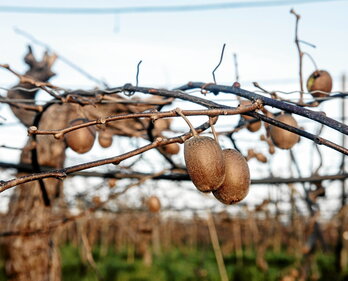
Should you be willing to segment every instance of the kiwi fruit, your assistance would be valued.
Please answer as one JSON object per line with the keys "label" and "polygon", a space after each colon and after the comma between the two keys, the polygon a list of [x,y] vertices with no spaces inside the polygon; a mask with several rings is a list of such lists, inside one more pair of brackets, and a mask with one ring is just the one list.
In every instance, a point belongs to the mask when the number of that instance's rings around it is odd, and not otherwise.
{"label": "kiwi fruit", "polygon": [[150,212],[156,213],[159,212],[159,211],[161,207],[161,203],[158,197],[156,196],[150,196],[147,201],[147,205]]}
{"label": "kiwi fruit", "polygon": [[[90,126],[86,127],[85,127],[66,133],[64,137],[66,144],[73,150],[78,153],[82,154],[88,152],[93,146],[95,140],[96,132],[95,128]],[[70,121],[69,125],[72,126],[78,125],[83,123],[88,122],[88,120],[83,118],[78,118],[71,121]]]}
{"label": "kiwi fruit", "polygon": [[109,187],[110,188],[111,188],[115,187],[117,180],[116,178],[109,178],[107,182]]}
{"label": "kiwi fruit", "polygon": [[[272,125],[270,127],[270,135],[273,142],[276,147],[283,149],[289,149],[293,147],[299,140],[299,135],[293,133],[276,126]],[[289,114],[283,114],[276,117],[275,116],[275,120],[279,121],[294,127],[298,128],[298,125],[296,120]]]}
{"label": "kiwi fruit", "polygon": [[267,157],[262,153],[257,153],[256,152],[255,157],[259,162],[266,163],[267,161]]}
{"label": "kiwi fruit", "polygon": [[255,153],[254,149],[248,149],[246,160],[249,160],[255,157]]}
{"label": "kiwi fruit", "polygon": [[275,148],[272,142],[272,145],[270,145],[268,150],[271,155],[272,153],[272,156],[275,152]]}
{"label": "kiwi fruit", "polygon": [[225,178],[220,188],[215,191],[213,191],[213,195],[221,202],[228,205],[237,203],[245,198],[248,193],[250,182],[250,173],[248,165],[246,160],[242,154],[237,151],[233,149],[226,149],[222,151],[225,167]]}
{"label": "kiwi fruit", "polygon": [[[261,127],[261,121],[256,121],[258,122],[255,122],[247,124],[246,128],[251,132],[255,132],[259,130]],[[240,103],[241,106],[245,106],[253,104],[251,102],[246,100],[242,100]],[[251,116],[245,115],[242,114],[241,116],[247,121],[255,119],[255,118]]]}
{"label": "kiwi fruit", "polygon": [[170,119],[159,119],[155,121],[154,126],[153,132],[152,132],[154,136],[158,136],[161,135],[162,132],[168,130],[170,127],[172,120]]}
{"label": "kiwi fruit", "polygon": [[179,153],[180,152],[180,148],[179,144],[175,143],[172,143],[165,145],[161,147],[160,148],[161,151],[166,154],[174,155]]}
{"label": "kiwi fruit", "polygon": [[209,192],[218,189],[223,182],[225,175],[225,166],[222,151],[218,143],[212,138],[204,136],[195,136],[184,143],[184,157],[188,173],[192,181],[198,190],[205,192]]}
{"label": "kiwi fruit", "polygon": [[99,196],[94,196],[92,199],[92,201],[94,205],[98,205],[101,204],[102,201],[101,200]]}
{"label": "kiwi fruit", "polygon": [[105,131],[100,131],[98,137],[98,141],[101,147],[106,148],[110,147],[112,144],[113,140],[113,136],[111,132],[107,130],[103,130]]}
{"label": "kiwi fruit", "polygon": [[[330,93],[332,89],[332,78],[330,74],[326,71],[324,70],[315,70],[309,77],[307,81],[307,90],[311,93],[313,97],[324,97],[328,95],[328,93]],[[317,91],[322,91],[320,92],[315,92]],[[326,92],[327,93],[322,93],[322,92]]]}

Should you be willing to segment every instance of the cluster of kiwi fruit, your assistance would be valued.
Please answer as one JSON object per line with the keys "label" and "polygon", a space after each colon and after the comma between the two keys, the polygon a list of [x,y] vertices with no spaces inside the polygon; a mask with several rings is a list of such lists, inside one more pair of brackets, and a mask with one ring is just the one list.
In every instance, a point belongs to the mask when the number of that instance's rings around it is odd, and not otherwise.
{"label": "cluster of kiwi fruit", "polygon": [[309,77],[307,80],[307,90],[311,93],[314,98],[327,96],[331,91],[332,89],[332,78],[330,74],[325,70],[315,70]]}
{"label": "cluster of kiwi fruit", "polygon": [[[170,128],[171,120],[169,119],[159,119],[154,123],[153,136],[158,137],[163,137],[163,136],[162,132],[169,129]],[[180,147],[178,143],[171,143],[166,145],[165,145],[158,148],[158,150],[162,153],[169,155],[175,155],[179,153],[180,151]]]}
{"label": "cluster of kiwi fruit", "polygon": [[[96,128],[93,126],[89,126],[74,130],[65,134],[64,138],[67,145],[69,147],[74,151],[80,154],[83,154],[91,150],[94,144],[96,137]],[[111,147],[113,140],[113,135],[111,131],[104,128],[99,131],[98,137],[98,141],[101,147],[106,148]],[[69,122],[69,126],[74,126],[82,124],[88,122],[89,120],[85,118],[75,118]]]}
{"label": "cluster of kiwi fruit", "polygon": [[200,192],[212,192],[215,197],[221,202],[225,204],[233,204],[238,202],[245,198],[248,192],[250,183],[250,174],[248,165],[246,160],[241,153],[233,149],[224,149],[223,151],[217,141],[210,137],[206,136],[199,136],[187,119],[185,120],[189,125],[194,136],[184,143],[184,155],[187,171],[193,183]]}
{"label": "cluster of kiwi fruit", "polygon": [[[284,149],[289,149],[293,147],[299,140],[299,135],[293,133],[273,125],[269,125],[268,127],[271,140],[264,138],[260,139],[267,142],[269,146],[269,153],[274,154],[274,145],[279,148]],[[310,76],[317,77],[312,79],[314,81],[307,83],[307,87],[310,83],[311,87],[310,91],[320,91],[330,92],[332,87],[331,76],[325,71],[317,71],[321,75],[314,73]],[[293,127],[298,128],[297,121],[289,114],[283,114],[276,116],[275,120],[282,122]],[[250,132],[254,132],[258,131],[261,127],[261,121],[256,121],[258,122],[248,123],[247,128]],[[261,162],[267,162],[265,156],[260,153],[255,153],[253,154],[249,153],[247,158],[255,158]],[[251,104],[251,101],[247,100],[240,100],[240,106],[246,106]],[[248,121],[255,119],[250,116],[241,114],[241,117]],[[266,112],[270,117],[274,117],[270,112]],[[315,92],[312,94],[315,95]],[[310,77],[308,81],[311,79]]]}
{"label": "cluster of kiwi fruit", "polygon": [[253,158],[258,159],[256,160],[263,163],[267,163],[267,161],[268,161],[266,156],[262,153],[261,152],[257,152],[253,149],[248,149],[247,160],[249,160]]}

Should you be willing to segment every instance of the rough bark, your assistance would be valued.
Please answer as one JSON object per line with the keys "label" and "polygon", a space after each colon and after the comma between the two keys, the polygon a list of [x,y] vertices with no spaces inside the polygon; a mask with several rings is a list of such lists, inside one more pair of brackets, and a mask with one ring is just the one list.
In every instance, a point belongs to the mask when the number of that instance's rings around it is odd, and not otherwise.
{"label": "rough bark", "polygon": [[[6,242],[6,270],[9,280],[60,280],[61,269],[58,249],[54,237],[54,231],[43,234],[17,236],[8,238]],[[13,231],[28,232],[40,229],[45,230],[51,221],[62,215],[62,189],[63,185],[61,181],[54,179],[46,179],[44,183],[51,202],[51,206],[45,206],[42,197],[40,187],[38,182],[31,182],[16,188],[10,202],[8,216],[7,231]],[[65,142],[54,139],[52,136],[39,136],[37,140],[38,161],[40,165],[48,166],[56,168],[62,167],[65,159]],[[62,128],[66,125],[68,118],[63,106],[54,105],[45,113],[39,128],[46,129],[58,126]],[[27,164],[31,164],[31,154],[32,142],[30,139],[24,148],[21,157],[21,162]]]}
{"label": "rough bark", "polygon": [[[7,238],[5,251],[6,253],[6,263],[5,268],[9,280],[60,280],[60,267],[59,254],[51,233],[26,236],[22,235]],[[41,191],[38,182],[31,182],[15,189],[10,201],[6,228],[7,231],[25,232],[38,229],[45,229],[52,218],[54,208],[46,207],[43,203]],[[39,153],[38,161],[40,165],[46,165],[54,167],[62,167],[65,156],[65,145],[62,141],[58,141],[51,137],[38,138],[36,146]],[[37,61],[33,55],[30,46],[28,53],[24,59],[30,69],[24,74],[38,81],[47,81],[55,74],[51,71],[51,67],[56,57],[53,55],[51,56],[46,53],[41,61]],[[16,106],[10,106],[13,112],[25,126],[31,126],[36,113]],[[62,184],[57,180],[53,179],[43,180],[49,196],[52,200],[53,204],[56,204],[55,199],[59,197],[60,191]],[[37,91],[29,92],[13,89],[8,92],[8,97],[12,99],[35,99]],[[20,162],[26,164],[31,164],[31,152],[34,144],[31,139],[23,149],[21,156]],[[53,108],[46,113],[39,126],[43,128],[48,128],[52,125],[52,121],[50,121],[49,114],[56,114],[58,111]],[[35,86],[21,82],[14,87],[19,87],[30,89]],[[55,120],[55,124],[64,128],[65,123],[64,119],[60,118],[60,120]],[[57,115],[65,118],[67,115]],[[51,157],[55,154],[55,158]]]}

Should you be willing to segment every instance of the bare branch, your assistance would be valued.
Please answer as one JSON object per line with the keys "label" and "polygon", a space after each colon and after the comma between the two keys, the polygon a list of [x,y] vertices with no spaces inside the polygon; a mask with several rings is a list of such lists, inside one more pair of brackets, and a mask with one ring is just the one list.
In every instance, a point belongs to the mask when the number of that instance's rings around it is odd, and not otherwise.
{"label": "bare branch", "polygon": [[298,36],[298,27],[300,18],[301,18],[299,14],[297,14],[292,8],[290,12],[290,13],[294,14],[296,18],[295,31],[295,43],[298,51],[299,59],[299,70],[300,88],[301,92],[300,93],[300,98],[299,102],[302,103],[303,101],[303,91],[304,93],[303,82],[302,66],[303,60],[303,54],[301,50],[300,43]]}
{"label": "bare branch", "polygon": [[216,84],[215,72],[221,64],[223,59],[224,51],[226,45],[224,42],[224,45],[223,45],[221,53],[219,62],[217,66],[216,66],[212,72],[214,83]]}
{"label": "bare branch", "polygon": [[[77,172],[83,170],[108,164],[112,164],[117,165],[124,160],[134,156],[138,155],[147,151],[154,148],[164,145],[177,142],[182,143],[186,140],[192,137],[192,133],[188,133],[175,137],[166,139],[161,137],[156,138],[154,142],[126,153],[113,157],[81,164],[57,170],[39,173],[21,177],[7,181],[0,181],[0,193],[8,189],[17,185],[36,180],[47,178],[58,178],[60,179],[65,177],[69,174]],[[205,122],[205,123],[195,129],[197,132],[201,132],[209,128],[209,122]]]}

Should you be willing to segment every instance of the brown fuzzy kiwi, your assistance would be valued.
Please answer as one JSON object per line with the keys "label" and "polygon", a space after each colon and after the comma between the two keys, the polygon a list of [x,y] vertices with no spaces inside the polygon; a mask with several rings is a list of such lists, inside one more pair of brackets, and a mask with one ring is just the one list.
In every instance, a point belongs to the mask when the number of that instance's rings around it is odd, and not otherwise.
{"label": "brown fuzzy kiwi", "polygon": [[179,144],[175,143],[170,143],[170,144],[162,146],[161,149],[164,153],[172,155],[178,154],[180,152],[180,148]]}
{"label": "brown fuzzy kiwi", "polygon": [[255,157],[259,162],[266,163],[267,161],[267,157],[262,153],[257,153],[256,152]]}
{"label": "brown fuzzy kiwi", "polygon": [[92,199],[92,201],[94,205],[98,205],[101,204],[102,201],[101,200],[99,196],[94,196]]}
{"label": "brown fuzzy kiwi", "polygon": [[275,148],[273,144],[271,145],[270,145],[268,150],[271,155],[272,153],[272,156],[275,152]]}
{"label": "brown fuzzy kiwi", "polygon": [[[65,140],[68,146],[73,150],[78,153],[82,154],[88,152],[93,146],[95,140],[96,132],[95,128],[90,126],[86,127],[84,127],[70,132],[66,134],[65,135]],[[88,122],[88,120],[83,118],[79,118],[71,121],[69,122],[70,126],[73,126]]]}
{"label": "brown fuzzy kiwi", "polygon": [[307,81],[307,87],[308,91],[313,93],[311,93],[313,97],[324,97],[328,95],[328,94],[323,93],[319,92],[314,92],[316,91],[320,91],[328,93],[330,93],[332,89],[332,78],[330,74],[327,71],[323,70],[315,70],[309,77]]}
{"label": "brown fuzzy kiwi", "polygon": [[112,144],[113,140],[113,136],[111,132],[107,130],[103,131],[100,131],[98,137],[98,141],[101,147],[106,148],[110,147]]}
{"label": "brown fuzzy kiwi", "polygon": [[147,205],[148,207],[151,212],[155,213],[159,212],[159,211],[161,207],[161,203],[158,197],[156,196],[150,196],[147,201]]}
{"label": "brown fuzzy kiwi", "polygon": [[219,201],[225,204],[233,204],[238,202],[244,199],[248,193],[249,189],[250,181],[250,173],[248,165],[246,160],[241,153],[233,149],[226,149],[222,151],[224,159],[225,167],[225,173],[226,175],[223,183],[218,190],[214,191],[213,194]]}
{"label": "brown fuzzy kiwi", "polygon": [[109,178],[108,180],[108,184],[109,188],[111,188],[115,187],[117,180],[116,178]]}
{"label": "brown fuzzy kiwi", "polygon": [[210,192],[218,189],[223,182],[225,177],[225,166],[222,151],[218,143],[212,138],[204,136],[195,136],[184,143],[184,157],[188,173],[192,181],[197,188],[199,190],[203,192]]}
{"label": "brown fuzzy kiwi", "polygon": [[154,136],[158,136],[162,134],[162,132],[168,130],[170,127],[172,120],[170,119],[159,119],[155,121],[154,126],[153,132],[152,132]]}
{"label": "brown fuzzy kiwi", "polygon": [[[249,123],[246,127],[250,132],[254,132],[258,131],[261,127],[261,121],[256,121],[258,122]],[[240,103],[241,106],[245,106],[253,104],[251,102],[246,100],[242,100]],[[252,120],[256,118],[246,115],[242,115],[244,114],[240,115],[246,120]]]}
{"label": "brown fuzzy kiwi", "polygon": [[[293,147],[299,140],[299,135],[293,133],[289,131],[283,129],[276,126],[271,125],[270,128],[270,135],[273,142],[276,147],[283,149],[289,149]],[[275,118],[276,120],[292,126],[298,128],[298,125],[296,120],[289,114],[283,114],[281,115],[280,115]]]}
{"label": "brown fuzzy kiwi", "polygon": [[246,158],[247,161],[255,157],[255,153],[254,149],[248,149],[247,160]]}

